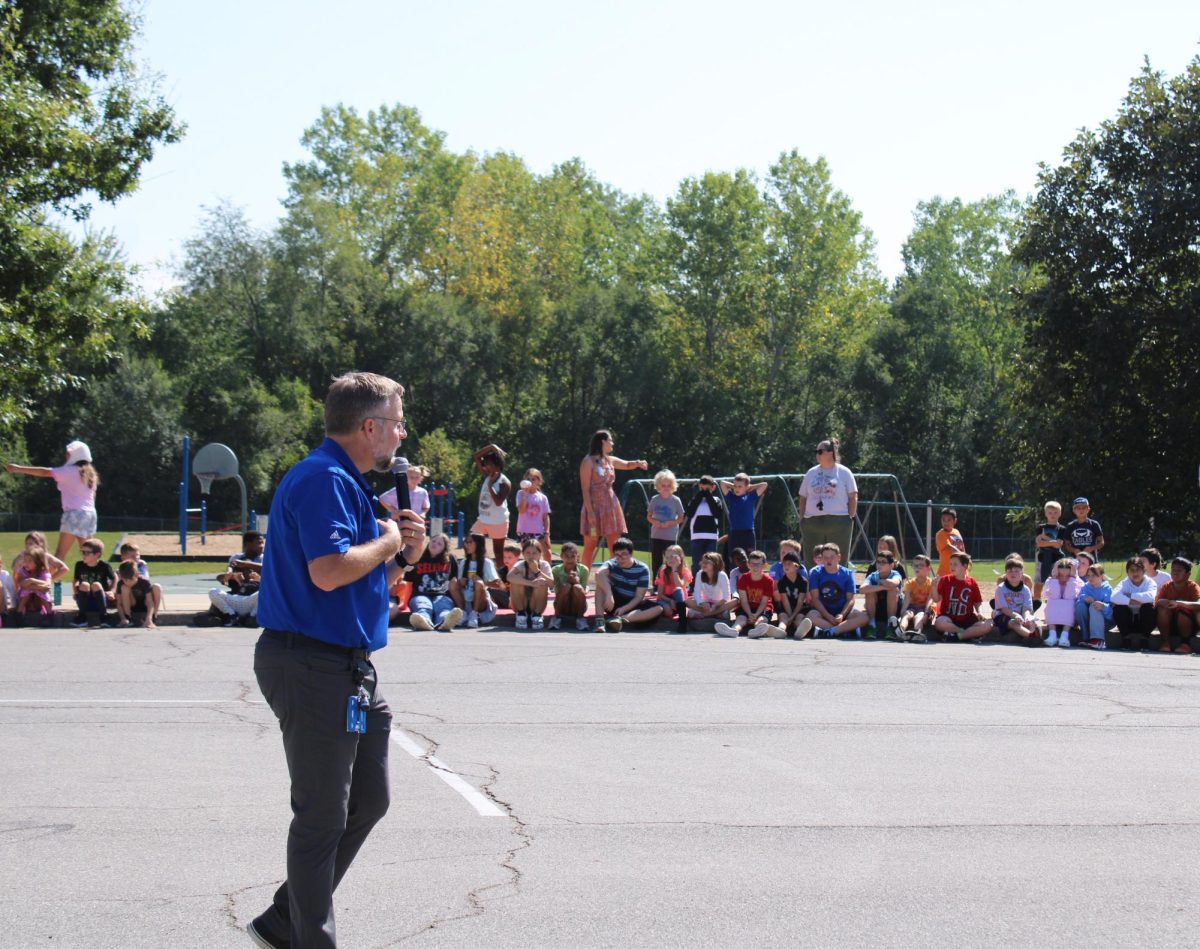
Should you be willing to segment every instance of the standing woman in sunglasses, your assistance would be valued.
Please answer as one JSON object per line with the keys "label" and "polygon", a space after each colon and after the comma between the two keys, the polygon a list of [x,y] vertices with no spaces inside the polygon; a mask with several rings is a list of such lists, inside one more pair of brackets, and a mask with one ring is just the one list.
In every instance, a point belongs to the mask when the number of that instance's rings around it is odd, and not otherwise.
{"label": "standing woman in sunglasses", "polygon": [[804,555],[810,562],[816,545],[830,543],[837,544],[846,562],[850,560],[851,544],[858,500],[858,489],[853,473],[839,461],[837,439],[825,439],[816,446],[816,464],[807,471],[800,488],[802,545]]}

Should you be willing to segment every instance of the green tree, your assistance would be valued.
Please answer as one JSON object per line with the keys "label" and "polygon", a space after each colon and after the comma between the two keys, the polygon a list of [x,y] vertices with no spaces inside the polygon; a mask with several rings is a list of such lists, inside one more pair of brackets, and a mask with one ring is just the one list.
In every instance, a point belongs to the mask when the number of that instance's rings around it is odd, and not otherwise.
{"label": "green tree", "polygon": [[1200,149],[1200,60],[1198,56],[1181,75],[1170,79],[1146,65],[1133,82],[1115,117],[1079,135],[1067,148],[1061,166],[1043,167],[1016,257],[1039,272],[1043,282],[1022,298],[1026,324],[1024,360],[1019,392],[1024,410],[1014,441],[1016,466],[1029,502],[1088,494],[1116,549],[1131,549],[1151,537],[1169,549],[1193,543],[1200,509],[1192,434],[1200,429],[1200,338],[1195,331],[1200,294]]}
{"label": "green tree", "polygon": [[878,325],[857,364],[855,378],[859,396],[860,458],[874,470],[896,472],[911,497],[968,498],[981,502],[1013,499],[1011,447],[1002,435],[1014,406],[1012,394],[1018,373],[1021,336],[1016,308],[1017,292],[1028,286],[1028,269],[1012,261],[1010,252],[1019,226],[1021,206],[1011,192],[973,202],[935,198],[917,205],[914,228],[903,248],[904,273],[896,281],[889,319]]}
{"label": "green tree", "polygon": [[182,132],[171,110],[135,66],[131,55],[137,20],[118,0],[1,0],[0,11],[0,235],[0,426],[10,426],[27,415],[36,397],[77,381],[75,370],[110,357],[119,329],[136,324],[139,311],[131,298],[126,273],[109,241],[76,243],[54,222],[56,213],[85,221],[93,199],[112,202],[135,189],[141,170],[159,144],[176,141]]}

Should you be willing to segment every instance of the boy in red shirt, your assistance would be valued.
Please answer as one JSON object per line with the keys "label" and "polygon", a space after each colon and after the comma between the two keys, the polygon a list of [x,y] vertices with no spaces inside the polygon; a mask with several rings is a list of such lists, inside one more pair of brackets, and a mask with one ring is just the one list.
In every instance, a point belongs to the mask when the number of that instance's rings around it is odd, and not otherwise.
{"label": "boy in red shirt", "polygon": [[740,604],[732,626],[725,623],[717,623],[714,630],[721,636],[736,637],[744,630],[749,638],[759,638],[768,634],[776,638],[786,635],[784,630],[770,625],[775,588],[774,581],[765,573],[766,555],[761,551],[753,549],[748,556],[748,572],[741,574],[737,582],[737,591]]}
{"label": "boy in red shirt", "polygon": [[954,641],[981,638],[991,631],[992,623],[982,618],[979,613],[982,597],[978,584],[968,574],[972,558],[964,552],[954,552],[949,557],[950,575],[939,578],[935,587],[938,612],[933,628],[941,632],[945,641]]}
{"label": "boy in red shirt", "polygon": [[1197,628],[1197,621],[1200,616],[1200,585],[1190,579],[1193,567],[1192,562],[1185,557],[1176,557],[1171,564],[1171,580],[1160,587],[1156,604],[1158,626],[1162,636],[1161,652],[1172,652],[1172,634],[1178,635],[1179,644],[1173,651],[1179,654],[1188,654],[1194,652],[1189,642]]}

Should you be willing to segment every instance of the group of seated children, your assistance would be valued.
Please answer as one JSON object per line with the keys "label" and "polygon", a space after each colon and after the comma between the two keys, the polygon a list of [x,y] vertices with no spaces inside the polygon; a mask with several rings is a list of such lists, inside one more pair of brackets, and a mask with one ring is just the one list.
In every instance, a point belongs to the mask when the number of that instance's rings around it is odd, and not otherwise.
{"label": "group of seated children", "polygon": [[[71,625],[78,628],[111,625],[109,613],[115,609],[117,627],[136,625],[153,628],[162,602],[161,586],[150,582],[148,568],[136,545],[127,542],[120,547],[121,562],[116,570],[103,558],[104,544],[99,538],[88,538],[81,543],[81,559],[74,568],[71,588],[78,613]],[[71,573],[66,564],[47,551],[45,537],[41,532],[33,531],[26,535],[24,549],[16,558],[12,575],[0,568],[0,601],[8,625],[54,625],[55,613],[53,597],[54,586]]]}

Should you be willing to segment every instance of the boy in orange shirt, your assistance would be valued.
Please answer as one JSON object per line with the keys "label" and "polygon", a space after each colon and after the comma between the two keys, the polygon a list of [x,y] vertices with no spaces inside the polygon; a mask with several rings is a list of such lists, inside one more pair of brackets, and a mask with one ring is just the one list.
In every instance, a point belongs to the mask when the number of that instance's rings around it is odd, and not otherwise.
{"label": "boy in orange shirt", "polygon": [[940,557],[938,572],[939,577],[951,575],[950,557],[956,553],[965,553],[965,542],[963,536],[956,528],[957,514],[953,508],[946,508],[941,511],[940,517],[942,526],[935,536],[935,544]]}

